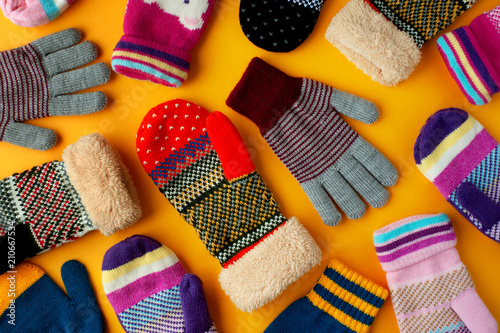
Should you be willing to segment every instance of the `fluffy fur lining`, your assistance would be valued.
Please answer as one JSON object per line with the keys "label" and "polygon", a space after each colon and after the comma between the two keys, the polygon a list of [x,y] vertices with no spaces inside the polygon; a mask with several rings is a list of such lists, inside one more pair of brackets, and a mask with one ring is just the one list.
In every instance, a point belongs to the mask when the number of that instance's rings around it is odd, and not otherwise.
{"label": "fluffy fur lining", "polygon": [[230,298],[237,308],[243,311],[252,312],[274,299],[285,290],[288,286],[299,278],[314,266],[320,263],[321,257],[321,251],[309,233],[296,218],[293,217],[232,265],[222,270],[219,276],[221,287]]}
{"label": "fluffy fur lining", "polygon": [[140,217],[142,213],[138,197],[127,168],[122,162],[121,158],[118,154],[102,135],[95,133],[86,136],[82,136],[78,141],[70,145],[64,150],[63,157],[67,173],[72,184],[80,196],[83,204],[92,222],[104,235],[108,236],[135,223]]}
{"label": "fluffy fur lining", "polygon": [[420,50],[410,35],[400,30],[363,0],[351,0],[332,20],[324,37],[333,44],[343,54],[360,69],[378,83],[388,86],[394,86],[409,77],[420,60],[421,56]]}

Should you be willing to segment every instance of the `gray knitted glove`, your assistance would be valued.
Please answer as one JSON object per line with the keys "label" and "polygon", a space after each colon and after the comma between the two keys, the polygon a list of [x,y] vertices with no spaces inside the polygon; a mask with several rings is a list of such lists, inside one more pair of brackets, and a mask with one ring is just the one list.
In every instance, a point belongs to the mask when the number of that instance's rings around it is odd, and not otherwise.
{"label": "gray knitted glove", "polygon": [[340,113],[368,124],[374,122],[378,117],[378,110],[373,103],[316,81],[304,78],[294,78],[289,76],[258,58],[253,58],[242,78],[227,100],[227,105],[255,122],[269,145],[301,185],[326,225],[334,226],[340,222],[341,216],[331,199],[335,202],[350,219],[361,218],[367,209],[360,196],[373,207],[382,207],[388,200],[389,194],[385,187],[394,185],[398,177],[398,173],[392,164],[377,150],[361,137],[342,120]]}
{"label": "gray knitted glove", "polygon": [[94,60],[98,54],[95,45],[88,41],[75,45],[81,40],[81,33],[76,29],[68,29],[44,37],[34,41],[22,47],[11,50],[0,52],[0,141],[8,142],[20,146],[40,150],[46,150],[52,147],[56,142],[56,135],[52,130],[21,123],[26,120],[51,116],[68,115],[79,115],[92,113],[104,109],[107,99],[103,92],[95,92],[72,95],[66,95],[106,83],[110,75],[110,71],[106,64],[100,63],[87,67],[71,71]]}

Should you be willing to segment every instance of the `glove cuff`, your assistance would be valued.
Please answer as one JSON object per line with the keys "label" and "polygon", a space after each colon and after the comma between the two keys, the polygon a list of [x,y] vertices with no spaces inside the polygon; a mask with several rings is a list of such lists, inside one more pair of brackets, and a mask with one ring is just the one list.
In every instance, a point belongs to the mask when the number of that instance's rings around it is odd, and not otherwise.
{"label": "glove cuff", "polygon": [[242,77],[227,99],[226,104],[236,111],[252,120],[259,128],[263,135],[272,128],[275,124],[291,107],[300,96],[301,92],[303,79],[291,77],[259,58],[255,57],[251,61]]}
{"label": "glove cuff", "polygon": [[267,236],[254,247],[235,262],[221,270],[219,281],[222,288],[239,310],[251,312],[271,301],[284,291],[288,286],[299,278],[314,266],[320,263],[321,257],[321,251],[309,233],[295,217],[291,219]]}
{"label": "glove cuff", "polygon": [[113,70],[118,73],[131,78],[142,80],[146,80],[164,85],[168,87],[177,87],[181,86],[187,77],[190,66],[190,55],[188,51],[143,38],[131,35],[123,35],[113,51],[111,63]]}
{"label": "glove cuff", "polygon": [[79,195],[87,213],[94,226],[101,231],[104,235],[108,236],[135,223],[141,217],[141,210],[138,197],[127,168],[118,154],[102,135],[95,133],[80,138],[77,142],[70,145],[65,149],[62,157],[71,183]]}
{"label": "glove cuff", "polygon": [[380,262],[384,271],[389,272],[398,270],[420,262],[457,245],[456,244],[456,237],[451,222],[445,214],[426,214],[409,217],[393,223],[374,232],[373,237],[376,251]]}
{"label": "glove cuff", "polygon": [[495,26],[494,18],[490,18],[489,13],[485,13],[476,18],[470,25],[459,28],[442,36],[438,40],[438,47],[443,59],[451,74],[470,103],[477,105],[483,105],[491,101],[492,95],[499,91],[500,83],[500,37],[500,26]]}
{"label": "glove cuff", "polygon": [[366,0],[351,0],[346,5],[332,20],[324,37],[361,70],[375,81],[385,86],[395,86],[401,81],[409,77],[420,60],[421,56],[420,49],[410,35],[400,30],[382,14],[375,10]]}

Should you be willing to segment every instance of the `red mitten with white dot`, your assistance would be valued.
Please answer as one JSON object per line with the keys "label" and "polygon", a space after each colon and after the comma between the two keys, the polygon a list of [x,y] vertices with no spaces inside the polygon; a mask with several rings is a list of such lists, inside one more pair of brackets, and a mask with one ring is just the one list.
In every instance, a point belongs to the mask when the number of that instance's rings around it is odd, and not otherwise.
{"label": "red mitten with white dot", "polygon": [[321,252],[308,232],[296,218],[287,219],[280,212],[277,202],[260,176],[256,171],[242,138],[230,120],[220,112],[210,113],[197,105],[181,100],[172,100],[154,108],[145,116],[137,134],[137,151],[144,168],[160,190],[187,222],[192,225],[208,250],[222,265],[219,281],[224,290],[238,308],[245,311],[253,311],[275,298],[289,285],[321,260]]}

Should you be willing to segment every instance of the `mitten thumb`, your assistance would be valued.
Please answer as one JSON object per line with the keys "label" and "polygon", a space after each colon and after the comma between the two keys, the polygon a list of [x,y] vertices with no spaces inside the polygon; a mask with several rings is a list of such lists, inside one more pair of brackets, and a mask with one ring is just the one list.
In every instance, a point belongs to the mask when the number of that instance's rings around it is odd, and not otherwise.
{"label": "mitten thumb", "polygon": [[457,188],[457,198],[459,203],[477,219],[482,223],[484,229],[488,230],[500,221],[500,206],[494,202],[485,194],[481,191],[473,184],[469,182],[464,182]]}
{"label": "mitten thumb", "polygon": [[487,308],[474,289],[470,288],[461,294],[453,300],[451,305],[453,309],[463,321],[471,333],[498,333],[498,325]]}

